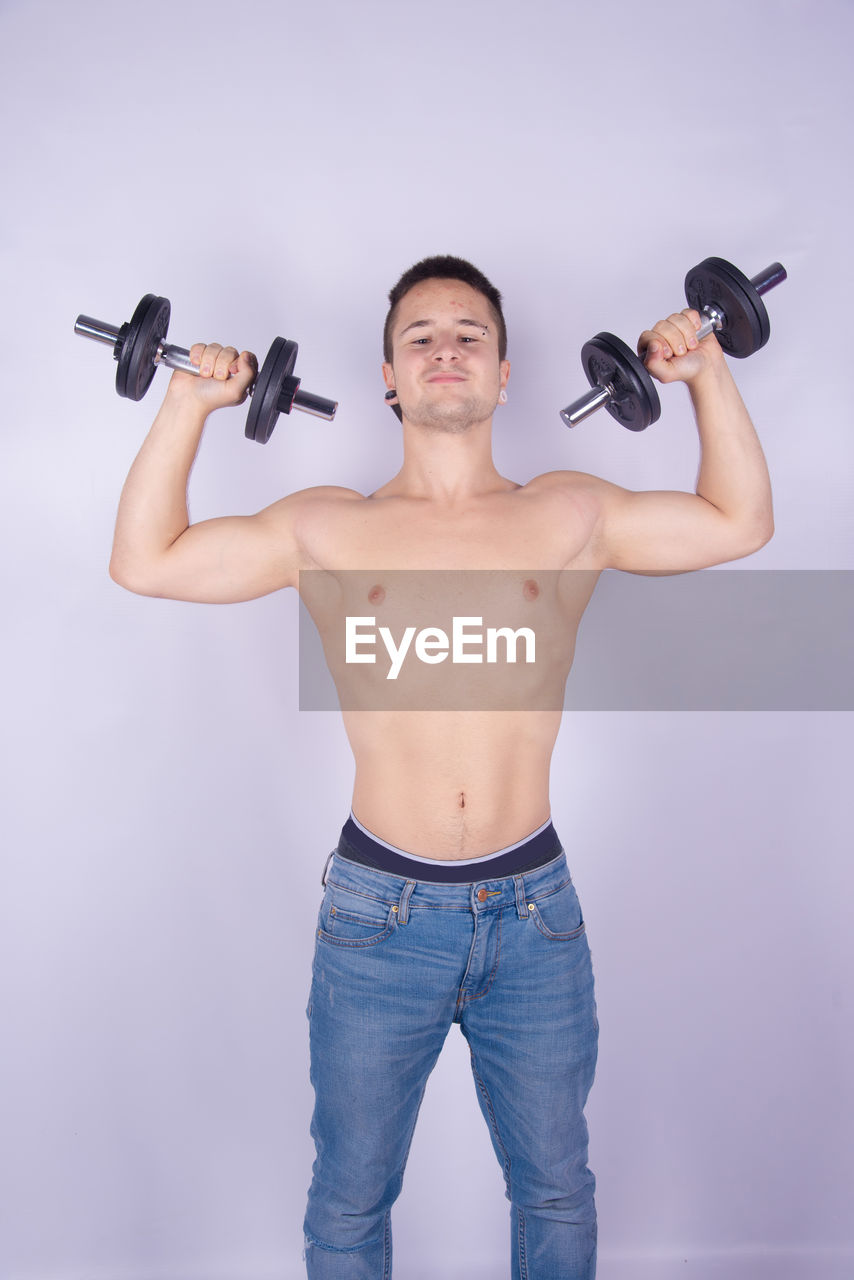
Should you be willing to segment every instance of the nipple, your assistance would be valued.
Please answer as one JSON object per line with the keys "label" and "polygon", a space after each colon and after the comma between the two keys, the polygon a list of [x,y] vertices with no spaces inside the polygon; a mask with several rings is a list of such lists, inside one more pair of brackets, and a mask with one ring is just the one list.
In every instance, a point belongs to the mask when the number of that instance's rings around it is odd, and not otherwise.
{"label": "nipple", "polygon": [[379,584],[375,584],[368,593],[368,599],[370,603],[375,605],[380,604],[385,600],[386,594],[385,589]]}
{"label": "nipple", "polygon": [[540,594],[540,589],[538,583],[533,579],[527,579],[523,584],[523,594],[526,599],[530,601],[536,600]]}

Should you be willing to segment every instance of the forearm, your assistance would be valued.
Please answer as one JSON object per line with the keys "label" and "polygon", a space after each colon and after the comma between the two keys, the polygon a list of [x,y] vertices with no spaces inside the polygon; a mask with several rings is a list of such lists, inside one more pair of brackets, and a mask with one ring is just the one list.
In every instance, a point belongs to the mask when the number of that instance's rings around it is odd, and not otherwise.
{"label": "forearm", "polygon": [[119,503],[110,568],[111,577],[124,584],[156,563],[189,525],[186,494],[189,475],[199,446],[207,415],[206,408],[193,399],[167,392],[167,396],[127,477]]}
{"label": "forearm", "polygon": [[701,458],[695,492],[750,534],[754,532],[765,541],[772,534],[773,518],[770,478],[764,454],[752,422],[724,358],[722,356],[689,385],[700,438]]}

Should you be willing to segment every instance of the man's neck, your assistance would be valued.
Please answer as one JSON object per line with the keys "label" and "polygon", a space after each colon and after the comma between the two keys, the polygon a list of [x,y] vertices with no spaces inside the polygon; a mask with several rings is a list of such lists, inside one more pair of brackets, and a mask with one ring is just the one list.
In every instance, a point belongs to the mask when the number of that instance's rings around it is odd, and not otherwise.
{"label": "man's neck", "polygon": [[426,500],[441,505],[455,505],[515,486],[501,476],[495,466],[492,455],[491,419],[475,424],[463,431],[433,430],[414,426],[403,419],[404,460],[400,471],[385,489],[386,493]]}

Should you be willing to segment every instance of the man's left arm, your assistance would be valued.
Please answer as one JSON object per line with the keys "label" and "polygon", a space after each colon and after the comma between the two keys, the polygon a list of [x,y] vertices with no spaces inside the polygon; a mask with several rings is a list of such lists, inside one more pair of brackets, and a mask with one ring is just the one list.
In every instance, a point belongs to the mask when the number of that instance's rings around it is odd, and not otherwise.
{"label": "man's left arm", "polygon": [[755,552],[771,538],[774,529],[770,478],[760,442],[716,338],[711,335],[698,343],[695,334],[701,323],[698,312],[689,310],[670,317],[642,334],[638,344],[649,373],[661,383],[685,381],[690,391],[700,439],[701,458],[695,494],[667,491],[633,492],[601,480],[594,483],[600,503],[594,542],[596,559],[602,566],[642,573],[679,573],[733,560]]}

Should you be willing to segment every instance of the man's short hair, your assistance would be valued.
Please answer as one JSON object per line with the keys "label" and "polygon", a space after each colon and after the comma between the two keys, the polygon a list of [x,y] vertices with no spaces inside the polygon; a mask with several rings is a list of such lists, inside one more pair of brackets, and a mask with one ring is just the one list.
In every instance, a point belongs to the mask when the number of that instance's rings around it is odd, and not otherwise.
{"label": "man's short hair", "polygon": [[384,360],[390,364],[392,360],[392,333],[398,306],[403,297],[416,285],[427,279],[448,279],[462,281],[485,296],[498,332],[499,360],[506,359],[507,341],[506,327],[501,305],[501,294],[483,273],[466,260],[448,255],[440,255],[426,258],[409,268],[389,292],[389,310],[384,324],[383,344]]}

